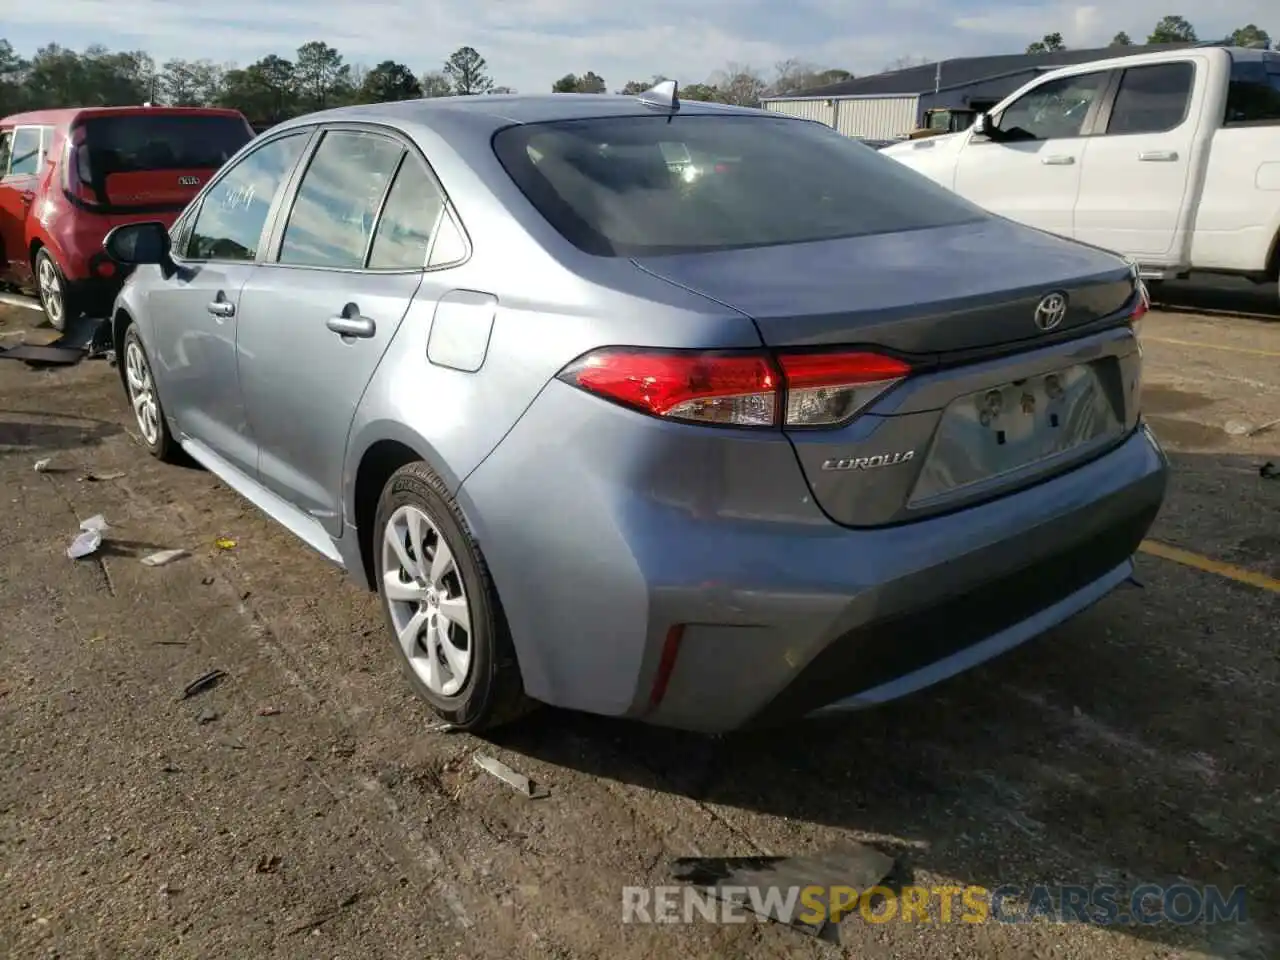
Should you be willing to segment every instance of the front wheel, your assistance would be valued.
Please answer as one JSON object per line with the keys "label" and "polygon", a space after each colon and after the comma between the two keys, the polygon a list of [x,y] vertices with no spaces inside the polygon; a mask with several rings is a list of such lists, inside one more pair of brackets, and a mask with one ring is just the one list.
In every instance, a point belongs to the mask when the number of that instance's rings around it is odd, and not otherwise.
{"label": "front wheel", "polygon": [[518,718],[534,706],[525,695],[514,651],[487,566],[459,508],[438,477],[418,461],[401,468],[387,481],[376,510],[374,549],[378,588],[397,658],[414,691],[445,720],[465,730],[490,729]]}
{"label": "front wheel", "polygon": [[179,462],[182,450],[169,430],[146,350],[135,326],[131,324],[125,332],[123,365],[126,390],[143,443],[154,457],[165,462]]}

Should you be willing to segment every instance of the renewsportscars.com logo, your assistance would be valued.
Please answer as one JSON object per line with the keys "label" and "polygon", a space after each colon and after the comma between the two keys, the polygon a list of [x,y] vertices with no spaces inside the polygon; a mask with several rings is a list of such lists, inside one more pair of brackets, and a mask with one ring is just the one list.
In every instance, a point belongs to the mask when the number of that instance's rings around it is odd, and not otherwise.
{"label": "renewsportscars.com logo", "polygon": [[861,890],[846,886],[721,886],[709,889],[692,886],[624,887],[622,894],[622,922],[676,924],[697,922],[732,923],[768,920],[817,928],[855,916],[868,923],[1022,923],[1040,920],[1108,926],[1171,924],[1180,925],[1246,922],[1245,888],[1239,885],[1226,894],[1216,886],[1144,884],[1127,890],[1115,885],[1044,885],[1025,887],[1005,885],[991,889],[979,886],[906,886],[896,891],[879,885]]}

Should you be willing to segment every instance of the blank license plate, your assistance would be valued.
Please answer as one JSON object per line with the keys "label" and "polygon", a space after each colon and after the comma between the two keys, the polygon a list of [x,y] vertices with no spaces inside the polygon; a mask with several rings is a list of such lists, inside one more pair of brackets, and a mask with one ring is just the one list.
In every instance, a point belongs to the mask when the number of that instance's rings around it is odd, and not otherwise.
{"label": "blank license plate", "polygon": [[1093,366],[1085,364],[959,397],[944,411],[939,431],[912,498],[916,503],[967,485],[1019,470],[1120,432],[1121,424]]}

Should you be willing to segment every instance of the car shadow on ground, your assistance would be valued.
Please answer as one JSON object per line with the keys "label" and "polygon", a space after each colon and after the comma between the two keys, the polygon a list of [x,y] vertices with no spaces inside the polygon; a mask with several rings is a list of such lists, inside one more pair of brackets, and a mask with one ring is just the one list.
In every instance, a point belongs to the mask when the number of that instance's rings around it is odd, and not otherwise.
{"label": "car shadow on ground", "polygon": [[[1140,554],[1137,563],[1141,586],[1125,586],[1072,621],[993,662],[893,705],[770,731],[710,738],[550,709],[494,739],[505,747],[566,768],[687,797],[725,811],[745,835],[779,830],[754,815],[786,818],[783,842],[830,845],[833,827],[853,838],[864,837],[900,859],[902,876],[918,872],[993,889],[1009,883],[1027,891],[1036,884],[1115,885],[1127,891],[1141,884],[1217,886],[1225,899],[1244,886],[1247,923],[1180,928],[1170,924],[1115,929],[1156,943],[1206,943],[1234,957],[1274,956],[1262,941],[1279,932],[1271,925],[1280,914],[1280,776],[1277,759],[1280,604],[1274,594]],[[1174,483],[1215,483],[1224,491],[1224,510],[1280,508],[1280,483],[1259,479],[1255,457],[1176,455]],[[706,851],[710,855],[742,856],[758,852],[745,842],[743,849]],[[774,854],[811,852],[807,849],[779,850],[777,834],[762,843]]]}
{"label": "car shadow on ground", "polygon": [[37,452],[47,452],[73,449],[97,444],[124,431],[119,422],[39,411],[0,409],[0,456]]}
{"label": "car shadow on ground", "polygon": [[1164,282],[1155,286],[1150,293],[1155,306],[1180,311],[1201,311],[1244,315],[1256,319],[1272,319],[1280,321],[1280,290],[1275,280],[1262,284],[1256,284],[1244,279],[1224,277],[1205,277],[1197,276],[1188,280]]}

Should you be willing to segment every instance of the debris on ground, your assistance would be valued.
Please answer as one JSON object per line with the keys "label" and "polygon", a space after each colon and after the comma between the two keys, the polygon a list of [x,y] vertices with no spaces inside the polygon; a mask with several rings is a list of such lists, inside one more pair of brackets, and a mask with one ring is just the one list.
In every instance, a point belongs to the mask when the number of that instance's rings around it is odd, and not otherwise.
{"label": "debris on ground", "polygon": [[214,541],[216,548],[223,550],[229,550],[235,548],[236,544],[236,540],[225,537],[219,537]]}
{"label": "debris on ground", "polygon": [[43,458],[34,462],[34,470],[38,473],[43,473],[49,470],[52,460],[51,458]]}
{"label": "debris on ground", "polygon": [[787,919],[772,914],[778,906],[762,896],[745,896],[745,891],[815,887],[834,892],[838,901],[842,889],[857,897],[882,883],[897,866],[894,858],[872,847],[855,844],[808,856],[785,857],[771,856],[741,857],[688,857],[675,859],[670,866],[673,879],[704,888],[717,898],[736,903],[763,918],[776,921],[789,920],[792,928],[830,942],[839,942],[839,920],[853,912],[861,901],[830,903],[820,895],[823,916],[815,923],[809,923],[794,914]]}
{"label": "debris on ground", "polygon": [[1280,425],[1280,418],[1276,418],[1263,423],[1253,428],[1247,435],[1252,438],[1264,432],[1274,428]]}
{"label": "debris on ground", "polygon": [[103,516],[97,515],[84,521],[80,525],[80,532],[74,539],[66,551],[68,557],[74,560],[89,556],[95,553],[101,545],[105,533],[109,528]]}
{"label": "debris on ground", "polygon": [[178,700],[185,700],[211,689],[227,676],[226,672],[220,669],[214,669],[194,680],[185,687]]}
{"label": "debris on ground", "polygon": [[100,473],[90,472],[78,478],[80,482],[105,482],[123,478],[126,474],[122,471],[112,471],[114,472]]}
{"label": "debris on ground", "polygon": [[1235,436],[1251,436],[1254,429],[1254,425],[1246,421],[1232,419],[1226,422],[1223,429],[1228,435]]}
{"label": "debris on ground", "polygon": [[445,722],[433,725],[426,728],[424,732],[431,733],[453,733],[459,728],[454,724]]}
{"label": "debris on ground", "polygon": [[219,713],[215,710],[209,707],[203,707],[197,714],[195,719],[198,724],[203,725],[216,721],[219,717]]}
{"label": "debris on ground", "polygon": [[279,708],[268,706],[260,708],[257,712],[257,715],[263,717],[269,717],[278,715],[282,712]]}
{"label": "debris on ground", "polygon": [[481,754],[474,754],[474,762],[482,769],[506,783],[520,793],[531,799],[536,799],[549,796],[549,791],[537,785],[527,777],[494,758]]}
{"label": "debris on ground", "polygon": [[282,862],[282,858],[278,855],[264,855],[258,859],[254,867],[255,872],[264,874],[276,872]]}
{"label": "debris on ground", "polygon": [[1280,478],[1280,471],[1275,462],[1269,461],[1261,466],[1259,471],[1260,475],[1263,479],[1275,479]]}
{"label": "debris on ground", "polygon": [[168,549],[159,551],[142,558],[141,563],[147,566],[155,567],[162,566],[187,555],[187,551],[183,549]]}

